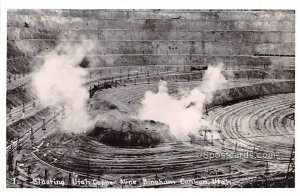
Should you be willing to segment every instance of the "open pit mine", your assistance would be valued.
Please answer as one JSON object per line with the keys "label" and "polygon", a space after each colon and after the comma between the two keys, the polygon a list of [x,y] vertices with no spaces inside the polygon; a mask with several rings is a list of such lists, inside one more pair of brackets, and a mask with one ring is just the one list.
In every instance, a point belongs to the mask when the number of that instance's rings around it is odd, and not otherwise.
{"label": "open pit mine", "polygon": [[32,10],[13,9],[7,11],[7,77],[6,110],[6,180],[8,188],[180,188],[213,188],[217,187],[232,188],[249,187],[258,188],[295,187],[295,45],[295,11],[291,10],[103,10]]}

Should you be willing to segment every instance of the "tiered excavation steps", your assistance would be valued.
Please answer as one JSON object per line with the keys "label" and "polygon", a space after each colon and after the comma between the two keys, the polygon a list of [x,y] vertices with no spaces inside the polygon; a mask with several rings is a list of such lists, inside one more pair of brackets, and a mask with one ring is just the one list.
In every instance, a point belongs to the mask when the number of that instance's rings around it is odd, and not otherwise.
{"label": "tiered excavation steps", "polygon": [[[41,151],[36,153],[40,159],[53,164],[55,167],[74,172],[80,175],[89,174],[90,178],[95,178],[100,175],[104,178],[112,180],[124,176],[130,179],[135,179],[150,178],[154,180],[156,175],[165,179],[176,179],[196,176],[208,179],[212,177],[227,178],[230,174],[232,181],[239,181],[257,177],[266,171],[265,163],[266,159],[250,157],[246,158],[213,158],[211,159],[203,157],[203,153],[242,153],[247,152],[252,155],[262,153],[277,154],[276,158],[268,158],[268,171],[274,173],[286,170],[294,137],[294,121],[284,118],[295,111],[288,106],[294,103],[294,94],[279,94],[277,95],[265,96],[260,98],[222,107],[217,107],[209,111],[207,118],[218,125],[221,131],[220,136],[213,141],[213,145],[203,146],[184,141],[162,143],[152,148],[143,148],[131,149],[110,147],[83,136],[73,136],[73,142],[63,145],[53,143],[51,138],[47,142],[51,145],[41,147]],[[232,168],[232,172],[228,174],[228,167],[230,164]],[[59,137],[59,134],[54,136]]]}
{"label": "tiered excavation steps", "polygon": [[[294,138],[294,121],[288,117],[295,113],[291,105],[295,103],[295,11],[291,10],[8,10],[7,37],[7,141],[13,143],[6,148],[17,147],[17,136],[25,147],[29,146],[29,130],[33,126],[38,150],[28,150],[29,154],[18,154],[18,158],[25,156],[24,165],[29,165],[33,159],[38,166],[33,169],[33,175],[42,176],[45,168],[49,169],[49,176],[54,173],[68,179],[68,174],[84,177],[118,180],[123,176],[129,179],[178,179],[182,178],[209,179],[216,178],[232,180],[233,185],[253,180],[262,175],[266,176],[286,172]],[[220,136],[205,146],[189,141],[166,142],[149,148],[118,148],[105,145],[82,134],[68,134],[57,131],[57,123],[52,122],[54,115],[51,108],[44,108],[36,99],[31,83],[33,72],[42,64],[44,55],[60,44],[86,43],[91,40],[95,44],[95,48],[83,58],[79,66],[88,72],[85,85],[87,89],[108,82],[115,82],[110,88],[96,91],[89,101],[107,101],[122,109],[127,114],[135,114],[146,91],[150,90],[157,92],[159,79],[168,82],[169,93],[177,96],[178,88],[192,88],[198,86],[201,82],[204,71],[191,71],[192,67],[202,68],[223,63],[223,73],[228,83],[215,94],[213,102],[208,105],[208,114],[204,117],[220,129]],[[248,152],[252,155],[263,153],[277,153],[277,159],[245,158],[201,158],[202,152],[217,153],[231,153]],[[43,117],[47,120],[47,136],[40,129]],[[25,182],[27,177],[24,170],[20,178]],[[189,187],[198,185],[185,185],[179,184],[178,187]],[[138,183],[139,187],[152,187],[144,185]],[[69,142],[60,142],[61,137]],[[24,114],[22,105],[26,110]]]}
{"label": "tiered excavation steps", "polygon": [[[8,10],[7,33],[8,37],[7,48],[7,61],[8,79],[12,82],[7,84],[7,108],[17,107],[36,98],[31,92],[30,81],[31,73],[23,79],[15,77],[34,72],[42,63],[44,54],[53,50],[59,43],[68,44],[92,40],[96,48],[85,57],[80,65],[89,72],[87,80],[96,82],[100,79],[127,77],[128,73],[132,77],[125,83],[134,83],[134,76],[136,72],[153,75],[157,72],[182,72],[186,72],[193,66],[205,66],[223,63],[225,69],[235,70],[239,73],[229,79],[245,78],[243,70],[265,68],[267,75],[263,73],[261,78],[281,78],[281,74],[272,75],[268,74],[272,69],[287,70],[295,70],[295,12],[291,10]],[[137,82],[151,83],[155,79],[146,77],[142,80],[137,78]],[[259,78],[251,74],[247,74],[250,79]],[[178,80],[187,80],[187,76],[178,78]],[[293,78],[293,73],[283,79]],[[170,78],[177,79],[174,73]]]}
{"label": "tiered excavation steps", "polygon": [[91,39],[96,45],[95,49],[87,56],[83,62],[84,67],[103,67],[118,71],[120,67],[136,67],[136,70],[157,65],[166,67],[216,64],[222,62],[229,68],[276,67],[295,67],[295,12],[291,10],[169,10],[33,10],[8,10],[8,57],[7,61],[9,74],[19,74],[32,71],[46,52],[51,50],[60,43],[70,43],[84,41]]}

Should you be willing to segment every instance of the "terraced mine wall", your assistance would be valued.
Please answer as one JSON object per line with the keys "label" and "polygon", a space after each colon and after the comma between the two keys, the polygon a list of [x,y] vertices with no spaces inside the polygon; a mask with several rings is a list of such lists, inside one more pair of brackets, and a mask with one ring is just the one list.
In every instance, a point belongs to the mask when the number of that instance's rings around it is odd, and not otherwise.
{"label": "terraced mine wall", "polygon": [[258,98],[258,97],[267,95],[285,93],[295,93],[295,82],[293,81],[278,81],[274,82],[270,82],[264,83],[254,84],[247,86],[231,88],[225,89],[218,91],[216,95],[215,94],[214,99],[211,104],[208,105],[208,107],[213,107],[219,105],[227,105],[232,104],[249,99]]}
{"label": "terraced mine wall", "polygon": [[231,67],[260,67],[265,65],[270,66],[282,66],[295,67],[295,12],[282,10],[202,10],[70,10],[8,10],[8,40],[7,67],[9,72],[13,74],[28,72],[36,65],[36,59],[41,58],[42,53],[49,51],[61,42],[72,42],[89,39],[97,41],[96,49],[87,57],[94,66],[114,69],[123,66],[174,66],[215,64],[221,62]]}
{"label": "terraced mine wall", "polygon": [[34,115],[27,118],[25,118],[11,124],[12,125],[7,126],[6,133],[6,138],[7,144],[5,145],[9,145],[11,141],[18,137],[20,138],[25,136],[26,132],[29,133],[30,129],[36,124],[42,121],[42,119],[44,119],[51,114],[48,108],[44,108],[46,109],[42,109],[39,111]]}
{"label": "terraced mine wall", "polygon": [[32,90],[31,86],[22,86],[17,88],[16,88],[12,90],[7,91],[6,96],[6,105],[7,109],[10,109],[16,107],[20,105],[22,105],[23,101],[25,103],[30,101],[34,99],[34,96],[31,94],[33,93],[27,93],[32,91]]}

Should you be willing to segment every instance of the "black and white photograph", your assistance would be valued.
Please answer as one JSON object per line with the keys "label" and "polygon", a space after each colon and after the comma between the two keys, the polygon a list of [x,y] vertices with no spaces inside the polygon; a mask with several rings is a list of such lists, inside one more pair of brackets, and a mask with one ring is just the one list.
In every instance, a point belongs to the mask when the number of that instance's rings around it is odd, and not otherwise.
{"label": "black and white photograph", "polygon": [[6,52],[6,188],[96,188],[100,189],[123,188],[129,189],[142,188],[295,188],[295,9],[198,9],[193,9],[7,9],[7,26]]}

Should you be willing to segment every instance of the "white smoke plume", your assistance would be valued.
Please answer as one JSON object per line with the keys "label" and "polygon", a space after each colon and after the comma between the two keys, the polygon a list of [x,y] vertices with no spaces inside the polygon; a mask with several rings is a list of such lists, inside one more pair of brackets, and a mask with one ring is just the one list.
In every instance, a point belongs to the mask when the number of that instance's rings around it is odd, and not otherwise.
{"label": "white smoke plume", "polygon": [[137,118],[143,120],[155,120],[164,123],[169,126],[170,132],[178,139],[187,139],[189,133],[198,134],[200,129],[212,128],[212,125],[203,118],[202,119],[205,105],[211,102],[214,94],[216,90],[226,83],[226,80],[221,73],[223,65],[221,64],[217,66],[209,66],[203,77],[203,81],[198,86],[179,98],[174,97],[168,93],[167,82],[163,81],[160,82],[158,92],[147,91],[141,103],[142,105],[138,112]]}
{"label": "white smoke plume", "polygon": [[67,131],[78,132],[84,131],[90,128],[93,124],[87,110],[87,101],[89,97],[88,89],[84,85],[86,77],[88,73],[86,70],[78,66],[85,56],[92,51],[95,45],[93,41],[86,40],[83,41],[71,43],[62,42],[50,52],[44,55],[43,63],[33,75],[33,83],[32,83],[38,98],[43,105],[47,107],[53,108],[57,111],[64,107],[65,109],[65,117],[61,121],[62,128]]}

